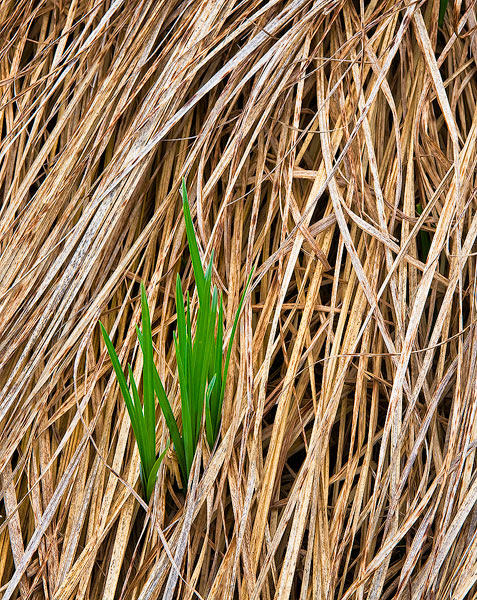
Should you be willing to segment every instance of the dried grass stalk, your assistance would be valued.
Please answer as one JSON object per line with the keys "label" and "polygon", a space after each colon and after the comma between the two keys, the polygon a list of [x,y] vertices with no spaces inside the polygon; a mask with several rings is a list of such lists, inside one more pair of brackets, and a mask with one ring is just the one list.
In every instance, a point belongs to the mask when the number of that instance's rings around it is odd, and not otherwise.
{"label": "dried grass stalk", "polygon": [[[0,295],[0,593],[3,599],[236,599],[465,599],[477,596],[477,482],[474,473],[477,434],[476,239],[477,36],[475,3],[449,3],[442,29],[438,28],[439,2],[399,3],[383,0],[367,3],[298,0],[186,2],[163,0],[36,2],[1,0]],[[149,508],[139,496],[139,459],[126,413],[96,324],[100,318],[114,337],[120,360],[140,381],[141,361],[134,327],[140,320],[139,282],[147,282],[158,371],[177,415],[180,405],[172,343],[175,320],[174,291],[177,272],[190,290],[192,276],[178,191],[181,177],[186,176],[202,260],[215,256],[213,282],[224,295],[224,322],[229,333],[247,275],[257,261],[254,289],[247,300],[232,357],[219,442],[213,453],[203,437],[186,498],[178,490],[179,471],[172,452],[167,455]],[[157,449],[165,447],[168,434],[158,412]]]}

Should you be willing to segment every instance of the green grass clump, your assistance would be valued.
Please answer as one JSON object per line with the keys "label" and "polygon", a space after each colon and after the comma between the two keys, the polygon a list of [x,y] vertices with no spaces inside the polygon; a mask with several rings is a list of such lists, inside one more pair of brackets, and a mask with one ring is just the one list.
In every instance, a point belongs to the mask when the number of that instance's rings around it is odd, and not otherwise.
{"label": "green grass clump", "polygon": [[205,408],[205,428],[208,444],[212,450],[219,434],[224,396],[233,343],[240,314],[253,270],[250,274],[238,306],[224,360],[224,331],[222,295],[218,295],[217,286],[212,287],[213,252],[206,270],[202,267],[184,180],[182,185],[183,211],[198,300],[195,333],[192,329],[193,318],[189,293],[183,296],[181,277],[177,274],[176,293],[177,329],[173,334],[181,399],[181,429],[177,424],[168,398],[154,362],[150,317],[145,288],[141,283],[142,331],[136,328],[143,356],[143,410],[130,365],[128,366],[132,397],[112,343],[102,324],[101,328],[130,418],[141,458],[141,479],[147,501],[152,492],[165,450],[157,459],[155,451],[155,395],[158,401],[171,437],[180,469],[182,484],[186,487],[195,453],[200,438],[203,416]]}
{"label": "green grass clump", "polygon": [[184,303],[181,280],[177,274],[176,287],[177,331],[174,338],[181,396],[185,470],[188,476],[199,438],[205,399],[205,423],[207,440],[211,449],[214,445],[220,428],[223,401],[233,342],[245,296],[253,271],[250,274],[236,312],[224,363],[223,358],[223,309],[222,294],[219,300],[216,286],[211,290],[213,254],[205,271],[203,270],[191,217],[185,183],[183,179],[182,187],[183,207],[187,236],[199,303],[197,314],[195,337],[193,337],[191,324],[192,320],[189,293]]}

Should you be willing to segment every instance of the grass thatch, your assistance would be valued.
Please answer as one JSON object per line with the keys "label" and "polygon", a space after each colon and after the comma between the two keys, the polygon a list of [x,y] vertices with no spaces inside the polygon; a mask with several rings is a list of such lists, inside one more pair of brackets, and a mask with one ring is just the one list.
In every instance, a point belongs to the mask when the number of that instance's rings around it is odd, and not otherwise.
{"label": "grass thatch", "polygon": [[[94,599],[345,600],[474,598],[477,593],[477,482],[474,463],[477,438],[476,236],[477,86],[477,9],[474,1],[449,3],[443,28],[438,30],[439,2],[260,0],[1,0],[0,293],[0,595],[3,599]],[[178,466],[170,449],[149,508],[140,498],[139,460],[126,411],[97,324],[102,319],[124,364],[129,360],[139,380],[142,364],[134,328],[140,317],[139,282],[146,281],[159,373],[177,411],[180,405],[172,344],[175,278],[180,271],[185,287],[192,282],[179,192],[181,176],[187,175],[192,211],[204,259],[215,251],[213,282],[224,292],[226,327],[230,329],[247,273],[258,264],[237,337],[225,400],[221,440],[212,456],[204,439],[194,464],[187,498],[180,494]],[[157,449],[166,447],[167,429],[158,412]]]}

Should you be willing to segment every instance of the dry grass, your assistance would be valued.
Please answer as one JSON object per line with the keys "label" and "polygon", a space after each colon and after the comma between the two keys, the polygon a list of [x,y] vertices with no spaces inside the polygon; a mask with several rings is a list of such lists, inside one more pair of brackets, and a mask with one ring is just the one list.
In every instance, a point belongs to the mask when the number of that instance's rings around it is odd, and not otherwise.
{"label": "dry grass", "polygon": [[[437,32],[438,2],[270,0],[97,0],[1,0],[0,5],[1,146],[0,291],[0,594],[3,599],[267,599],[463,599],[477,596],[477,481],[474,470],[477,435],[476,238],[477,39],[475,2],[450,3],[444,27]],[[221,441],[211,457],[205,439],[195,461],[187,498],[177,490],[178,467],[170,450],[149,508],[139,498],[139,459],[128,418],[96,323],[102,318],[124,362],[130,360],[139,379],[141,366],[134,328],[140,317],[139,281],[147,283],[158,369],[177,411],[180,406],[171,340],[175,324],[174,287],[177,271],[190,286],[191,276],[178,190],[181,176],[187,174],[194,219],[204,257],[215,251],[214,281],[224,293],[228,332],[251,265],[259,264],[239,329],[225,402]],[[157,448],[164,448],[168,432],[158,414]],[[425,233],[432,242],[427,258],[422,244]]]}

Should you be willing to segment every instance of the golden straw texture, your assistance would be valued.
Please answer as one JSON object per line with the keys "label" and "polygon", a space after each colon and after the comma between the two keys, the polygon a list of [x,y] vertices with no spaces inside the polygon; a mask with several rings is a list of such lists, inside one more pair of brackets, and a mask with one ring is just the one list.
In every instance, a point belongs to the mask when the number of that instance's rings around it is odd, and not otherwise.
{"label": "golden straw texture", "polygon": [[[466,600],[477,596],[477,350],[476,315],[477,7],[472,0],[449,2],[442,29],[438,27],[439,1],[341,0],[0,0],[0,595],[1,599],[101,600],[379,600]],[[141,388],[142,358],[134,327],[140,323],[140,281],[146,283],[157,369],[177,418],[181,406],[173,344],[176,316],[174,297],[177,273],[192,294],[193,280],[179,191],[184,175],[203,264],[214,254],[212,282],[224,296],[225,348],[247,277],[256,264],[233,347],[219,439],[212,452],[203,433],[184,494],[172,444],[163,462],[149,507],[140,496],[139,457],[129,421],[97,321],[104,323],[124,369],[128,361]],[[170,436],[157,406],[156,451],[165,448]]]}

